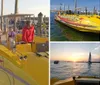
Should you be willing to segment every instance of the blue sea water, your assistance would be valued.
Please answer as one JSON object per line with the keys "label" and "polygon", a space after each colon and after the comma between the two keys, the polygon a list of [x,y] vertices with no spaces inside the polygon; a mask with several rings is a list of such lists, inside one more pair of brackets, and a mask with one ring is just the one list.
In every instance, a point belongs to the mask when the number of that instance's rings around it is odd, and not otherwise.
{"label": "blue sea water", "polygon": [[100,77],[100,63],[93,63],[89,65],[88,63],[77,63],[69,62],[61,61],[57,64],[54,64],[54,62],[52,60],[50,65],[51,67],[50,66],[51,71],[50,69],[51,74],[50,72],[51,78],[57,77],[55,78],[64,79],[69,78],[75,76],[91,76]]}

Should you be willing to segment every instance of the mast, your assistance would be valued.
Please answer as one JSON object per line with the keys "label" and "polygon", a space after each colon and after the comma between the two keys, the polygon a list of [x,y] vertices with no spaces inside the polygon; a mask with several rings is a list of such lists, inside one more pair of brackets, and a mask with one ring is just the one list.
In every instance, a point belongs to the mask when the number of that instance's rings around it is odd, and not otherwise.
{"label": "mast", "polygon": [[15,0],[15,10],[14,15],[15,13],[14,18],[14,22],[15,20],[14,25],[14,31],[16,28],[16,15],[18,12],[18,0]]}
{"label": "mast", "polygon": [[62,10],[62,6],[61,8],[62,4],[60,4],[60,11]]}
{"label": "mast", "polygon": [[75,9],[74,10],[76,15],[77,11],[77,0],[75,0],[74,4],[75,8],[74,6]]}
{"label": "mast", "polygon": [[1,31],[3,28],[3,0],[1,0]]}
{"label": "mast", "polygon": [[68,6],[68,11],[70,8],[68,4]]}
{"label": "mast", "polygon": [[68,13],[69,15],[69,11],[70,9],[68,4],[68,6]]}
{"label": "mast", "polygon": [[64,13],[65,11],[65,3],[64,5]]}
{"label": "mast", "polygon": [[85,10],[87,16],[87,7],[85,7]]}
{"label": "mast", "polygon": [[19,13],[18,12],[18,0],[15,0],[15,14]]}
{"label": "mast", "polygon": [[95,7],[94,5],[93,13],[95,14]]}

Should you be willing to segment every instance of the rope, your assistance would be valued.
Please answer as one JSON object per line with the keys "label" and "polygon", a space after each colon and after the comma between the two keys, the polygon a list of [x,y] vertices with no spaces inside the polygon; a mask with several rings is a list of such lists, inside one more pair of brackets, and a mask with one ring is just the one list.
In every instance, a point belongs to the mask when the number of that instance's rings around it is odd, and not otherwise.
{"label": "rope", "polygon": [[0,70],[1,71],[5,73],[8,78],[9,82],[10,85],[11,85],[11,81],[9,76],[8,75],[4,70]]}
{"label": "rope", "polygon": [[4,70],[6,72],[11,75],[18,80],[26,85],[30,85],[30,84],[16,75],[11,72],[5,68],[1,66],[0,65],[0,69]]}

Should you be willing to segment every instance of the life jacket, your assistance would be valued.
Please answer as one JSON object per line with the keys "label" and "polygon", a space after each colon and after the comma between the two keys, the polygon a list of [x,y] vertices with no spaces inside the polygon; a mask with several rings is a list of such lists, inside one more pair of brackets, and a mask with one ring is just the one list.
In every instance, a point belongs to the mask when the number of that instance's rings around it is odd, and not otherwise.
{"label": "life jacket", "polygon": [[34,36],[34,26],[32,26],[29,28],[26,26],[25,26],[22,31],[22,41],[25,41],[23,42],[28,43],[33,42]]}

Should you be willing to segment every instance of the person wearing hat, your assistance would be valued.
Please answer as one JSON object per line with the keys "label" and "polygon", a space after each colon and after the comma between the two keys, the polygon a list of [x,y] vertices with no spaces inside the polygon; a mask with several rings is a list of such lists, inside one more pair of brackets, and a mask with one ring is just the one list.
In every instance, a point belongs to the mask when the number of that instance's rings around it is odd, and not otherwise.
{"label": "person wearing hat", "polygon": [[30,21],[26,21],[26,24],[22,31],[22,41],[25,43],[32,43],[34,38],[34,25],[32,25]]}

